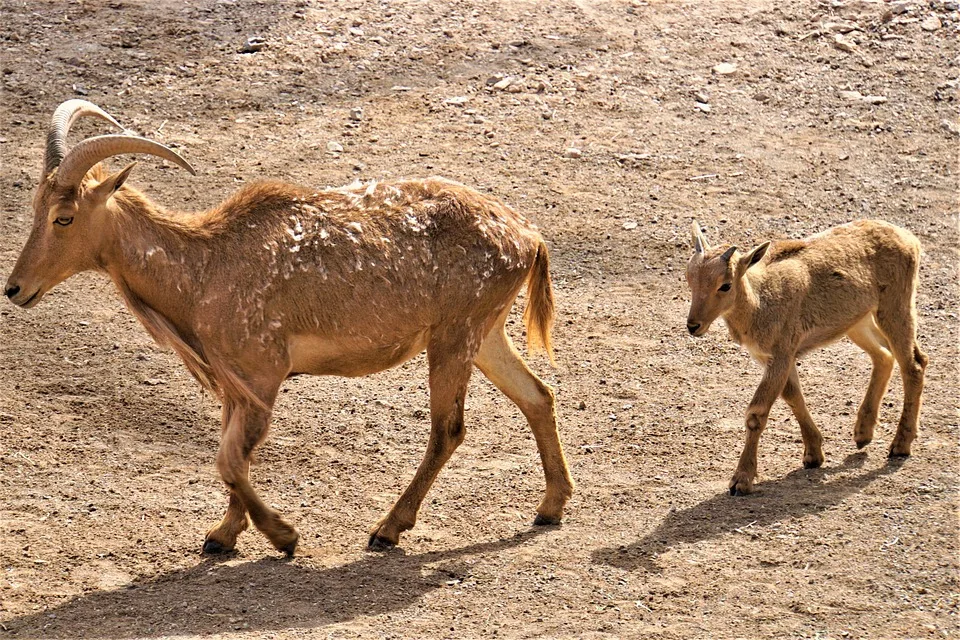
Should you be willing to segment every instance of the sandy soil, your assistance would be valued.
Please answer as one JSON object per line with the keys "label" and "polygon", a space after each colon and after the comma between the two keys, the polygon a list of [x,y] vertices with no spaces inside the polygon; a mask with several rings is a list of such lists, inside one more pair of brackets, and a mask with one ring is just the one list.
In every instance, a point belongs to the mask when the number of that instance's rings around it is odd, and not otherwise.
{"label": "sandy soil", "polygon": [[[102,275],[74,276],[29,313],[8,304],[0,310],[0,631],[17,638],[262,637],[900,638],[960,636],[958,570],[958,96],[960,21],[956,2],[888,3],[877,0],[575,2],[352,0],[348,2],[144,1],[0,2],[0,273],[9,273],[28,231],[46,124],[57,103],[77,95],[97,102],[128,126],[180,149],[201,171],[196,178],[146,159],[131,180],[166,206],[193,210],[213,205],[243,182],[269,176],[320,186],[373,178],[444,175],[495,194],[537,221],[550,245],[558,304],[558,368],[536,358],[531,364],[557,389],[561,433],[578,487],[562,527],[531,529],[543,479],[533,439],[517,409],[478,374],[470,385],[467,440],[441,475],[414,528],[390,554],[365,552],[366,533],[410,479],[427,441],[424,359],[367,379],[300,378],[285,385],[253,479],[259,489],[303,534],[301,554],[285,562],[255,530],[242,535],[236,556],[206,559],[199,552],[204,530],[221,517],[227,498],[213,465],[219,432],[218,405],[203,395],[174,355],[155,347]],[[919,440],[905,464],[889,464],[885,456],[902,400],[895,374],[874,445],[858,453],[851,439],[855,413],[869,375],[869,358],[845,341],[803,359],[800,373],[810,407],[826,438],[824,468],[803,470],[799,432],[785,404],[777,404],[761,444],[759,492],[734,499],[725,490],[742,441],[742,416],[761,371],[719,326],[699,341],[686,336],[688,227],[696,217],[715,239],[751,246],[765,239],[800,237],[861,216],[885,219],[910,228],[926,247],[919,294],[920,341],[931,357]],[[258,53],[239,53],[249,35],[267,43]],[[74,139],[105,129],[83,122]],[[721,62],[737,66],[731,75],[712,71]]]}

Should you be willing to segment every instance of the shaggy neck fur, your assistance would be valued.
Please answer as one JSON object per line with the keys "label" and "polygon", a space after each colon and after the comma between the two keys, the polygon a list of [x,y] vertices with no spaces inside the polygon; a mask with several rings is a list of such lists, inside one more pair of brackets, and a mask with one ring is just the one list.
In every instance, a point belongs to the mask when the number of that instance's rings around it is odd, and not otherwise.
{"label": "shaggy neck fur", "polygon": [[158,209],[147,197],[134,189],[123,187],[115,195],[105,230],[100,258],[101,267],[112,278],[127,306],[159,344],[171,347],[183,360],[196,379],[206,388],[222,398],[225,375],[219,375],[217,363],[211,363],[191,330],[193,313],[199,297],[203,295],[204,274],[211,249],[202,241],[209,233],[202,223],[203,215],[180,218]]}

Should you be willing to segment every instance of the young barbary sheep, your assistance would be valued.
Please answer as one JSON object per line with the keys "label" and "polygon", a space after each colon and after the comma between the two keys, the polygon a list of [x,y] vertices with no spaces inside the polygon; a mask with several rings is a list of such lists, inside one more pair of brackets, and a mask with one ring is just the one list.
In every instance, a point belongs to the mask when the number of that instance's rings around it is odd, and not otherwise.
{"label": "young barbary sheep", "polygon": [[717,317],[723,317],[732,338],[765,366],[764,376],[746,412],[746,442],[729,487],[732,495],[751,493],[757,470],[757,446],[775,398],[782,395],[799,422],[804,446],[803,465],[811,469],[823,464],[822,437],[804,403],[796,367],[797,357],[846,335],[870,356],[874,368],[854,428],[854,440],[859,449],[871,442],[879,413],[879,406],[891,376],[894,357],[899,364],[904,385],[904,405],[898,428],[889,450],[890,457],[908,456],[917,432],[927,357],[917,344],[915,298],[921,249],[918,239],[908,231],[885,222],[868,220],[842,225],[800,241],[765,242],[742,255],[735,246],[710,247],[696,222],[691,230],[695,252],[688,264],[686,275],[693,296],[686,327],[691,335],[703,336]]}
{"label": "young barbary sheep", "polygon": [[218,206],[194,215],[171,214],[125,183],[134,164],[109,175],[99,162],[122,153],[146,153],[162,157],[194,173],[188,162],[167,147],[133,135],[108,135],[86,139],[65,154],[65,137],[73,120],[86,115],[117,122],[92,103],[72,99],[57,108],[49,131],[44,170],[34,200],[34,226],[4,290],[11,302],[29,309],[58,283],[83,270],[98,270],[111,276],[127,306],[157,341],[173,348],[199,382],[223,402],[218,470],[231,492],[226,515],[206,535],[203,550],[213,553],[231,550],[250,519],[277,549],[292,555],[299,539],[298,532],[256,494],[247,476],[252,452],[266,435],[274,402],[284,379],[299,374],[360,376],[391,368],[427,349],[432,428],[425,456],[406,492],[369,534],[370,547],[390,547],[414,525],[419,507],[440,470],[464,438],[464,400],[474,365],[522,409],[534,433],[546,477],[546,494],[538,508],[535,524],[557,524],[573,489],[556,428],[553,391],[528,369],[505,332],[505,321],[522,286],[529,286],[525,321],[530,345],[542,347],[552,357],[550,335],[554,306],[546,244],[533,225],[499,201],[460,184],[437,178],[314,190],[274,181],[247,186]]}

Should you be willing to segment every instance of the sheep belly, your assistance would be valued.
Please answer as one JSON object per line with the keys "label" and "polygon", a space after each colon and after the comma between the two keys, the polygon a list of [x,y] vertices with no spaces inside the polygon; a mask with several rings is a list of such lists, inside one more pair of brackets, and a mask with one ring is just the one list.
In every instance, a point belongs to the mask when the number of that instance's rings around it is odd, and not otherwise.
{"label": "sheep belly", "polygon": [[293,335],[288,342],[288,349],[291,365],[290,375],[303,374],[356,377],[378,372],[394,367],[414,357],[426,348],[428,332],[424,330],[388,344],[380,344],[363,340],[345,340],[341,337],[333,339],[312,335]]}

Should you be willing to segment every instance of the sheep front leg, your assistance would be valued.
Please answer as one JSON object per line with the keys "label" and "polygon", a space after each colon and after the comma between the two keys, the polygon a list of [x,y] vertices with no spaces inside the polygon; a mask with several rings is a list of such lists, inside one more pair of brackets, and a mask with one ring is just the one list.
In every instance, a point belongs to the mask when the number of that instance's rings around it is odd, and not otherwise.
{"label": "sheep front leg", "polygon": [[425,455],[412,481],[386,516],[377,523],[370,532],[368,543],[369,549],[388,549],[398,544],[400,534],[414,526],[422,501],[442,468],[465,437],[464,412],[464,402],[472,367],[473,353],[464,353],[464,345],[457,343],[444,342],[435,336],[428,347],[431,430]]}
{"label": "sheep front leg", "polygon": [[224,426],[220,448],[217,458],[217,466],[223,480],[230,490],[231,498],[227,513],[222,522],[209,532],[203,548],[211,551],[226,550],[233,547],[238,533],[246,527],[246,513],[248,513],[254,524],[270,541],[274,547],[289,556],[293,555],[299,539],[297,531],[274,510],[264,503],[254,490],[248,476],[252,451],[266,435],[270,419],[270,411],[227,400],[224,405],[223,414]]}
{"label": "sheep front leg", "polygon": [[246,509],[237,495],[231,490],[227,510],[222,520],[208,531],[205,537],[202,549],[204,554],[218,554],[230,552],[235,548],[237,537],[249,527],[249,521]]}
{"label": "sheep front leg", "polygon": [[765,427],[771,407],[786,385],[794,359],[793,355],[775,354],[767,363],[763,378],[754,395],[747,412],[745,421],[746,433],[745,444],[741,454],[737,468],[729,485],[730,494],[737,496],[747,495],[752,492],[757,470],[758,445],[761,433]]}

